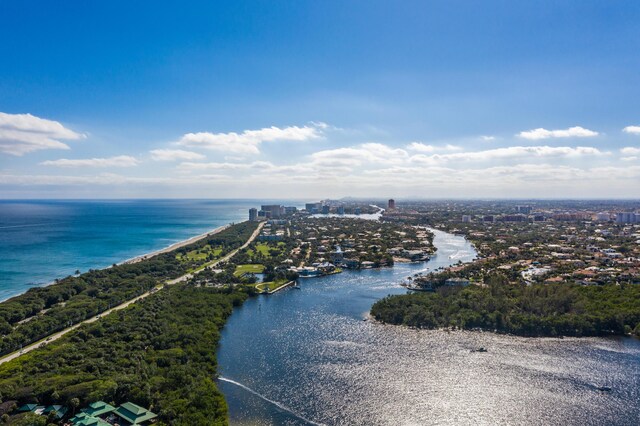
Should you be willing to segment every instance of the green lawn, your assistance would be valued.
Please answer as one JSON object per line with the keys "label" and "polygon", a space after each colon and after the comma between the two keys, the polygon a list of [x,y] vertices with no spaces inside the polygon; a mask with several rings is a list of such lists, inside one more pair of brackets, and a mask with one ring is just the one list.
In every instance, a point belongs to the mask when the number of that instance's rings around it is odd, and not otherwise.
{"label": "green lawn", "polygon": [[255,286],[257,290],[261,291],[265,290],[272,291],[279,287],[288,282],[288,280],[286,279],[280,279],[275,281],[256,284]]}
{"label": "green lawn", "polygon": [[210,246],[206,246],[201,249],[195,250],[190,251],[183,255],[180,254],[176,255],[176,258],[181,261],[201,261],[207,259],[210,254],[213,254],[214,258],[216,258],[221,254],[222,250],[221,248],[214,248]]}
{"label": "green lawn", "polygon": [[264,265],[258,264],[244,264],[242,265],[238,265],[234,273],[235,276],[240,276],[244,274],[249,273],[255,274],[262,273],[264,270]]}
{"label": "green lawn", "polygon": [[[269,251],[272,249],[276,248],[281,250],[285,247],[285,243],[283,242],[278,242],[276,247],[268,244],[264,242],[260,242],[255,245],[256,252],[257,251],[263,255],[269,257]],[[248,252],[253,253],[253,249]]]}

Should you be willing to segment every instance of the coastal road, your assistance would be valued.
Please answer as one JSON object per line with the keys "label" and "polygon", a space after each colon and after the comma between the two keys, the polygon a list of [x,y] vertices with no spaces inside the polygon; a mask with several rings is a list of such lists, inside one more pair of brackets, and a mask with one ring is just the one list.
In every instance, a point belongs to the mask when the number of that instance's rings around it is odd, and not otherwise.
{"label": "coastal road", "polygon": [[236,249],[232,251],[220,259],[209,265],[199,270],[184,275],[175,279],[166,282],[167,285],[170,285],[186,281],[191,278],[195,275],[207,269],[213,269],[220,264],[227,261],[237,254],[237,252],[249,246],[258,236],[263,227],[265,222],[260,222],[259,226],[256,229],[247,241],[243,245]]}
{"label": "coastal road", "polygon": [[[200,270],[186,274],[177,278],[166,282],[134,298],[79,323],[52,334],[41,340],[26,346],[20,350],[6,355],[0,359],[0,364],[13,360],[29,352],[52,342],[83,325],[95,322],[99,319],[116,311],[123,309],[136,302],[162,289],[167,285],[171,285],[186,281],[205,269],[212,269],[221,263],[226,262],[234,256],[241,250],[245,248],[257,238],[265,223],[261,222],[257,228],[243,245],[229,253],[220,259]],[[203,238],[213,233],[210,233],[202,236]],[[218,232],[227,227],[216,230]]]}

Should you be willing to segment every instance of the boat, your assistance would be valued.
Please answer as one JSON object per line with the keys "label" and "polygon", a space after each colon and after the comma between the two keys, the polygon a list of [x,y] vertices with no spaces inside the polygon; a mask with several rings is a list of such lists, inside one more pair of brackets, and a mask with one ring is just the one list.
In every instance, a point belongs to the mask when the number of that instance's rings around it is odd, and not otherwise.
{"label": "boat", "polygon": [[472,351],[470,352],[478,352],[483,353],[488,352],[486,348],[482,347],[479,348],[470,350]]}
{"label": "boat", "polygon": [[600,385],[595,385],[596,390],[600,391],[601,392],[611,392],[613,384],[611,378],[607,376],[604,382],[604,384]]}
{"label": "boat", "polygon": [[409,285],[405,286],[408,289],[406,290],[417,291],[421,291],[432,292],[435,290],[431,287],[414,285]]}

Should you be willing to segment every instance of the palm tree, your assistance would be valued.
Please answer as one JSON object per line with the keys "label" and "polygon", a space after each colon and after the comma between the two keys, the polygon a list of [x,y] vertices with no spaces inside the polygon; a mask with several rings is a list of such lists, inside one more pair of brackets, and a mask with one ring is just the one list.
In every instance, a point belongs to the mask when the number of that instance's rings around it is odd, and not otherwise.
{"label": "palm tree", "polygon": [[71,406],[73,410],[72,411],[73,415],[75,415],[76,410],[80,403],[79,399],[74,397],[75,398],[70,399],[69,403]]}

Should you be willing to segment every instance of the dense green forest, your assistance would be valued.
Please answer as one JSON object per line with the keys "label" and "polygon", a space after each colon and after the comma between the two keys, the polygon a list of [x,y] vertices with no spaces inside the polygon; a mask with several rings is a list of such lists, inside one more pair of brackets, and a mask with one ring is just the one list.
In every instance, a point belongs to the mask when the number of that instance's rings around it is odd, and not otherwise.
{"label": "dense green forest", "polygon": [[[148,291],[162,281],[177,277],[191,270],[199,264],[194,259],[181,259],[179,255],[208,245],[220,249],[219,257],[242,245],[250,236],[257,226],[256,222],[244,222],[232,226],[219,233],[169,253],[160,254],[136,263],[116,265],[110,268],[90,271],[81,275],[67,277],[50,286],[33,288],[21,295],[0,303],[0,356],[19,349],[20,347],[39,340],[70,325],[75,324]],[[201,259],[200,264],[205,263],[209,259]]]}
{"label": "dense green forest", "polygon": [[640,335],[640,285],[626,285],[583,286],[571,284],[538,284],[530,286],[509,284],[501,275],[489,278],[487,287],[476,286],[440,288],[434,293],[417,293],[389,296],[375,303],[370,312],[377,320],[387,323],[430,329],[439,328],[482,329],[525,336],[597,336],[632,334]]}
{"label": "dense green forest", "polygon": [[0,393],[5,400],[16,400],[20,403],[35,402],[42,404],[69,404],[73,398],[79,398],[81,407],[96,400],[102,400],[117,404],[127,401],[132,401],[160,415],[160,425],[226,424],[226,404],[213,379],[216,374],[216,349],[222,328],[234,305],[240,305],[248,295],[241,290],[201,288],[180,284],[162,290],[136,303],[129,308],[112,314],[40,349],[0,366]]}

